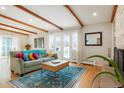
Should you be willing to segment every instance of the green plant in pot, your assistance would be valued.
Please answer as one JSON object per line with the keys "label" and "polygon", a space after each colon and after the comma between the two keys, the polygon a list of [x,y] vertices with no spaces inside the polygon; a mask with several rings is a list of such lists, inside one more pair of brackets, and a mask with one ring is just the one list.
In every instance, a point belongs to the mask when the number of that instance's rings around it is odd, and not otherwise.
{"label": "green plant in pot", "polygon": [[94,83],[95,79],[99,76],[103,74],[107,74],[112,76],[116,78],[117,80],[122,86],[119,87],[122,88],[124,87],[124,80],[118,66],[114,60],[110,58],[105,57],[100,55],[94,55],[89,57],[86,59],[94,58],[95,57],[100,58],[108,62],[114,69],[114,73],[108,71],[104,71],[97,74],[94,78],[92,84]]}

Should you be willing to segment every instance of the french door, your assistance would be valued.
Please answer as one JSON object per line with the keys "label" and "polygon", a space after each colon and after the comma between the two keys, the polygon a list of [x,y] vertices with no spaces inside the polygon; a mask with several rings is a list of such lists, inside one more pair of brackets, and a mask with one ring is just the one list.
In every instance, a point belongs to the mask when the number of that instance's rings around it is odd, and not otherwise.
{"label": "french door", "polygon": [[54,34],[51,34],[50,39],[50,47],[51,49],[55,49],[57,52],[59,56],[59,58],[66,59],[77,60],[78,50],[78,35],[77,31],[73,31],[69,32],[66,32]]}
{"label": "french door", "polygon": [[69,59],[70,57],[70,35],[66,34],[63,36],[63,58],[65,59]]}
{"label": "french door", "polygon": [[67,33],[63,35],[63,59],[66,59],[77,60],[78,50],[78,39],[77,32],[70,32],[72,33]]}

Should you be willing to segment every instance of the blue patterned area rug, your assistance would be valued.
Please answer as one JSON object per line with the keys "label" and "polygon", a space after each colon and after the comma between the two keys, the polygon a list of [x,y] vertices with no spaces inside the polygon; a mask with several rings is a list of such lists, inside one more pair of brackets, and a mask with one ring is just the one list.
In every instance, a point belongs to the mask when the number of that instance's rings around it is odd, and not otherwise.
{"label": "blue patterned area rug", "polygon": [[[18,88],[71,88],[75,86],[75,85],[79,80],[81,75],[85,73],[84,72],[87,70],[84,68],[82,68],[74,66],[69,66],[69,70],[68,71],[68,67],[67,67],[60,71],[56,73],[56,77],[52,77],[54,76],[54,73],[52,72],[48,72],[50,71],[43,70],[37,71],[26,75],[15,80],[11,80],[10,83]],[[41,71],[42,71],[42,75],[41,72]]]}

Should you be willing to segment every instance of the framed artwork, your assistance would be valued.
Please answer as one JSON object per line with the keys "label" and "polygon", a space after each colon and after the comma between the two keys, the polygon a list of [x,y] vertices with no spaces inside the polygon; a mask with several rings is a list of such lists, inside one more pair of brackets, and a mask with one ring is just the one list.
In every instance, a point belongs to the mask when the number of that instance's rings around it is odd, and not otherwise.
{"label": "framed artwork", "polygon": [[85,33],[85,46],[102,46],[102,32],[94,32],[92,33]]}

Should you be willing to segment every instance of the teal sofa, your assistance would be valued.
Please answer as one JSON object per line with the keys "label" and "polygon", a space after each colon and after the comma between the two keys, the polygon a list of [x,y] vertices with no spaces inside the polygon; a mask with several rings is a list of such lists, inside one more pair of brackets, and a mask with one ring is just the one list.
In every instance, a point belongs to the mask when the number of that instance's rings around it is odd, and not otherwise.
{"label": "teal sofa", "polygon": [[[58,58],[57,54],[55,54],[51,57],[46,57],[48,56],[39,58],[37,60],[25,61],[17,57],[17,54],[21,51],[11,51],[10,54],[10,62],[11,70],[12,72],[20,74],[22,76],[27,73],[35,70],[41,69],[41,65],[43,62],[47,62],[53,60],[58,59]],[[47,51],[45,50],[44,50],[45,52]]]}

